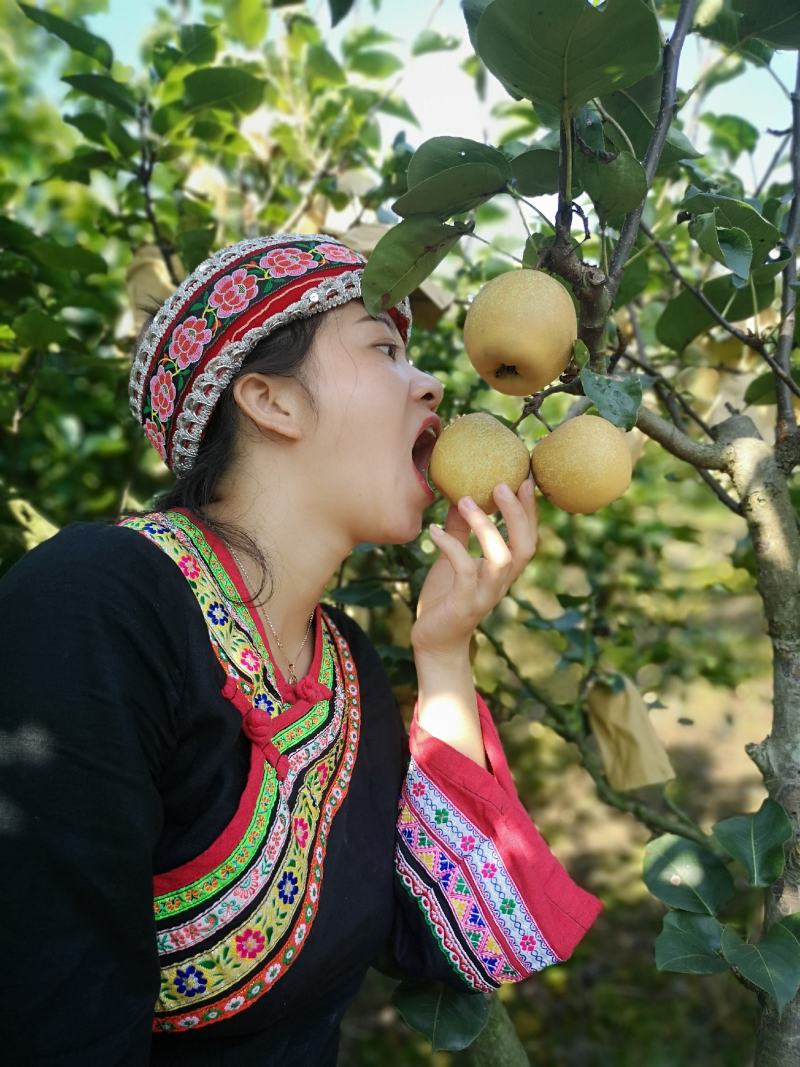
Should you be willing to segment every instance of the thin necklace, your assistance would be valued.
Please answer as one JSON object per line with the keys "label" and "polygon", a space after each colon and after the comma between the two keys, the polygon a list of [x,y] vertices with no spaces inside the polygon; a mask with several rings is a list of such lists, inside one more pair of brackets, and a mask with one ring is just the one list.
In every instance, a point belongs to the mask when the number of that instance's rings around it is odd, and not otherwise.
{"label": "thin necklace", "polygon": [[[314,611],[312,611],[307,628],[305,636],[295,656],[295,660],[289,663],[288,678],[290,685],[295,685],[298,680],[295,671],[295,664],[308,638],[311,626],[314,616]],[[268,614],[262,605],[258,608],[264,615],[275,638],[278,648],[285,654],[284,646],[279,637],[272,624]],[[243,564],[234,550],[232,546],[229,546],[232,555],[242,573],[252,587],[255,588]]]}

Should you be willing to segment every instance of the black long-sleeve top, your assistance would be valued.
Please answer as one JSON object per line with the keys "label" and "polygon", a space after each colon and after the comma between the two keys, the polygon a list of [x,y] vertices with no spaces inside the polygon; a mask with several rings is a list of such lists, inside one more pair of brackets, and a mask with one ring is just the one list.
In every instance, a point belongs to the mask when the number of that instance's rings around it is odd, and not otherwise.
{"label": "black long-sleeve top", "polygon": [[60,1067],[175,1065],[335,1065],[340,1021],[370,965],[385,951],[406,975],[440,980],[462,991],[490,990],[567,958],[603,905],[569,878],[518,801],[490,714],[477,693],[489,769],[481,768],[413,723],[410,744],[378,653],[354,620],[325,603],[316,612],[314,661],[307,677],[291,688],[271,661],[264,629],[235,598],[246,591],[225,546],[191,513],[171,512],[122,525],[75,522],[29,553],[0,582],[3,682],[0,700],[0,861],[6,954],[2,1047],[8,1063]]}

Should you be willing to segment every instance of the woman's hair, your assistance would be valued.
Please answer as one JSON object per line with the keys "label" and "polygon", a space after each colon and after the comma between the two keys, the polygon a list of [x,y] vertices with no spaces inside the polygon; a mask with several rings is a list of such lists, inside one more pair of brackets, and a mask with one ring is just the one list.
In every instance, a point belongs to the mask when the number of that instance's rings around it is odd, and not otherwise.
{"label": "woman's hair", "polygon": [[[125,511],[124,516],[146,515],[152,510],[163,511],[178,507],[190,509],[222,540],[256,559],[261,573],[259,587],[253,598],[258,599],[268,579],[272,595],[272,574],[268,559],[253,538],[238,525],[212,518],[208,513],[207,506],[215,502],[220,481],[227,474],[235,457],[240,414],[233,396],[233,384],[242,375],[252,372],[295,379],[304,391],[314,414],[318,416],[318,406],[309,381],[309,353],[323,316],[319,314],[306,318],[294,320],[276,330],[254,346],[218,400],[203,436],[195,463],[185,475],[177,477],[174,485],[154,497],[151,508],[144,511]],[[140,336],[144,336],[150,320],[144,324]]]}

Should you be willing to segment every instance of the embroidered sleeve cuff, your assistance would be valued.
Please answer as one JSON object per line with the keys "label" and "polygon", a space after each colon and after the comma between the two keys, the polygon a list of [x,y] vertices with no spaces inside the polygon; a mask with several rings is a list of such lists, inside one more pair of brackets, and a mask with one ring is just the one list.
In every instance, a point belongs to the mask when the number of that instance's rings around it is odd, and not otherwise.
{"label": "embroidered sleeve cuff", "polygon": [[545,967],[568,959],[604,907],[599,899],[576,884],[554,854],[520,802],[491,713],[480,695],[476,693],[488,770],[424,730],[417,721],[416,707],[409,736],[411,758],[399,801],[395,859],[396,872],[407,892],[416,899],[449,962],[475,989],[492,990],[504,982],[519,982]]}

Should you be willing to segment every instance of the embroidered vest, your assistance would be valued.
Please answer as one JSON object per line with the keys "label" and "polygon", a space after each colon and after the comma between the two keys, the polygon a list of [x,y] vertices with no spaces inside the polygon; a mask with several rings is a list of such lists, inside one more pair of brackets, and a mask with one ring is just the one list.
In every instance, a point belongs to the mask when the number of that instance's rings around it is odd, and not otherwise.
{"label": "embroidered vest", "polygon": [[242,716],[242,728],[252,742],[250,770],[237,811],[219,838],[196,859],[154,878],[154,906],[161,981],[152,1029],[161,1032],[203,1027],[238,1014],[269,990],[298,958],[317,914],[329,829],[346,795],[357,755],[360,727],[360,702],[357,675],[348,645],[331,619],[318,608],[317,637],[322,649],[318,680],[306,676],[293,687],[279,682],[259,631],[230,578],[200,529],[180,511],[123,519],[118,525],[138,531],[168,555],[183,573],[204,616],[212,648],[227,677],[221,691]]}

